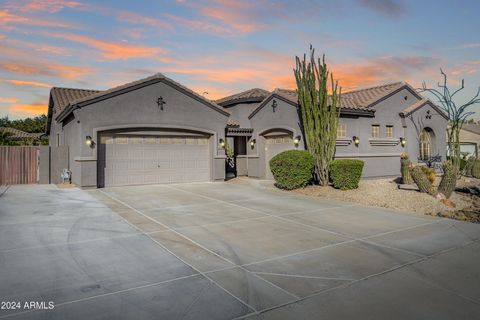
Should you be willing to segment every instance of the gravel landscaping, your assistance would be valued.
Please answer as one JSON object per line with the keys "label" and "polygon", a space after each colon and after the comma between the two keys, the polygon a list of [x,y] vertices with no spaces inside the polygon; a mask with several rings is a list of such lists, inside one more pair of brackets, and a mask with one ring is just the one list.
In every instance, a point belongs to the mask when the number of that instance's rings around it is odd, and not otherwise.
{"label": "gravel landscaping", "polygon": [[[436,215],[443,212],[452,212],[475,207],[474,199],[470,196],[455,192],[450,199],[455,205],[455,208],[449,208],[433,197],[424,193],[420,193],[415,185],[402,185],[397,183],[395,179],[388,179],[361,180],[358,189],[342,191],[329,186],[325,187],[319,186],[309,186],[303,189],[298,189],[290,192],[298,193],[309,196],[322,197],[358,203],[370,206],[382,207],[423,214]],[[463,177],[458,182],[457,186],[460,187],[480,185],[480,179],[468,178]],[[437,184],[439,179],[437,177]]]}

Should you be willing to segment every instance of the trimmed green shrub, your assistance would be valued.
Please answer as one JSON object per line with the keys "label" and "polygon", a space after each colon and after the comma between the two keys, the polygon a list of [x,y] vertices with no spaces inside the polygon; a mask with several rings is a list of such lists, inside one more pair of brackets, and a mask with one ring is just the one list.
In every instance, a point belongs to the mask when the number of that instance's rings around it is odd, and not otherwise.
{"label": "trimmed green shrub", "polygon": [[269,162],[271,170],[275,180],[275,185],[279,188],[289,190],[306,187],[305,186],[311,181],[314,168],[314,161],[312,156],[308,151],[298,150],[288,150],[280,153],[274,156]]}
{"label": "trimmed green shrub", "polygon": [[330,176],[334,187],[343,190],[354,189],[358,188],[358,186],[361,176],[364,165],[364,161],[360,160],[352,159],[337,159],[332,161],[330,165]]}

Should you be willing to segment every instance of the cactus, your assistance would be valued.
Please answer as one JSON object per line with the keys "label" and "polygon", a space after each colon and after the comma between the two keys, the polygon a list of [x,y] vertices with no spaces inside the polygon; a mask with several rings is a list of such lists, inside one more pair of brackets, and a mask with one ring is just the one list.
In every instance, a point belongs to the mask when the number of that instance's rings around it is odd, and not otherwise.
{"label": "cactus", "polygon": [[436,189],[435,189],[425,173],[422,169],[421,166],[410,165],[410,173],[413,179],[413,180],[417,185],[421,193],[422,192],[427,193],[434,196],[437,194]]}
{"label": "cactus", "polygon": [[471,175],[475,178],[480,178],[480,161],[478,158],[476,161],[475,159],[473,166],[472,165]]}
{"label": "cactus", "polygon": [[467,161],[463,170],[463,175],[467,176],[471,176],[472,174],[472,168],[476,160],[475,157],[471,156],[473,157],[469,157]]}
{"label": "cactus", "polygon": [[447,199],[450,198],[451,195],[455,188],[458,173],[457,168],[453,165],[451,161],[445,161],[443,164],[443,169],[444,173],[438,188],[438,192],[442,193]]}
{"label": "cactus", "polygon": [[424,166],[420,166],[421,169],[425,174],[430,182],[431,183],[433,184],[435,182],[436,178],[436,174],[435,169]]}
{"label": "cactus", "polygon": [[410,184],[413,182],[412,178],[410,174],[409,168],[410,162],[408,154],[404,153],[402,153],[400,161],[401,161],[401,167],[402,183],[405,184]]}

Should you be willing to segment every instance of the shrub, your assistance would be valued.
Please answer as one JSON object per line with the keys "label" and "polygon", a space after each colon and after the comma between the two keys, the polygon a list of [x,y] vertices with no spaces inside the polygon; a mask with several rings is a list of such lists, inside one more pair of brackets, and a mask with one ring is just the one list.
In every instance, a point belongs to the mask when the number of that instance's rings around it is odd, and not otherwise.
{"label": "shrub", "polygon": [[305,187],[309,183],[312,178],[312,174],[314,167],[314,161],[312,156],[308,151],[296,150],[289,150],[278,154],[271,159],[269,163],[273,175],[275,180],[275,185],[279,188],[289,190]]}
{"label": "shrub", "polygon": [[430,182],[431,183],[433,184],[435,182],[436,176],[435,170],[433,168],[429,168],[425,166],[419,166],[421,169],[425,174]]}
{"label": "shrub", "polygon": [[343,190],[354,189],[358,188],[358,186],[361,176],[364,164],[363,160],[347,159],[336,159],[338,160],[333,160],[330,166],[330,176],[334,187]]}

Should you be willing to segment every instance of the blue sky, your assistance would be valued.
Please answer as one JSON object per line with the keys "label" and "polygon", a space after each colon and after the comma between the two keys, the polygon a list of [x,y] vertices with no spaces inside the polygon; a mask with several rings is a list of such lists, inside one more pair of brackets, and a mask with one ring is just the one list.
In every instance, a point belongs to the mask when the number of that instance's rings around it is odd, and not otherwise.
{"label": "blue sky", "polygon": [[451,86],[459,86],[461,78],[465,78],[466,88],[458,97],[460,103],[475,93],[480,83],[480,42],[479,1],[411,1],[389,0],[289,1],[235,1],[227,0],[205,1],[157,1],[3,0],[0,4],[0,116],[8,115],[10,119],[46,113],[49,90],[52,86],[105,89],[160,72],[212,99],[255,87],[271,90],[276,87],[294,88],[293,68],[295,55],[302,55],[312,43],[319,55],[325,52],[329,66],[345,91],[395,81],[406,81],[418,88],[423,80],[433,87],[441,79],[439,68],[446,70]]}

